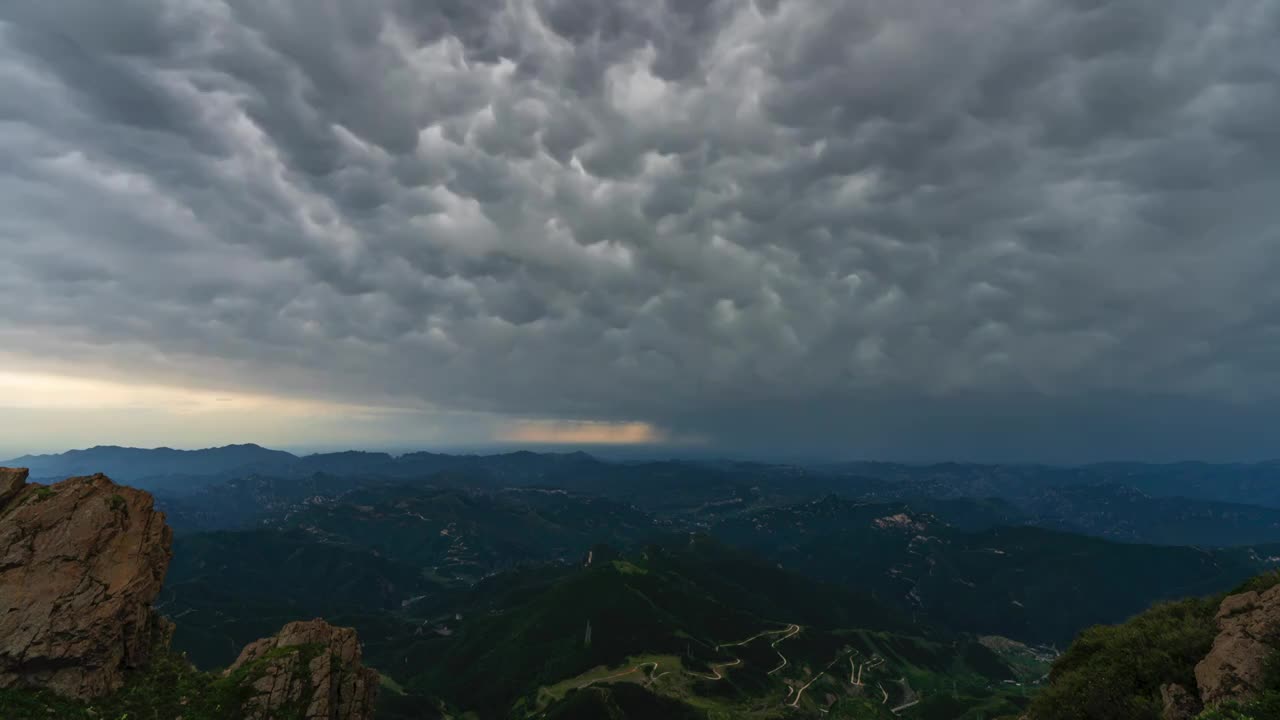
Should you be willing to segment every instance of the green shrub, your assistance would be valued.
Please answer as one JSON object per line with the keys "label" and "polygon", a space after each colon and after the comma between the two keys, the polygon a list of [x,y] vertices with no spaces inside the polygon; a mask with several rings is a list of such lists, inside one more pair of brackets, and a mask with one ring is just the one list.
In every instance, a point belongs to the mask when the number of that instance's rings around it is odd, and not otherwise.
{"label": "green shrub", "polygon": [[[239,669],[228,677],[198,671],[183,658],[167,652],[158,654],[146,669],[131,675],[121,689],[105,697],[87,702],[70,700],[46,691],[27,688],[0,690],[0,719],[21,718],[56,718],[60,720],[170,720],[181,717],[185,720],[240,720],[253,677],[272,659],[293,653],[299,656],[298,668],[303,669],[318,651],[318,647],[302,646],[272,652],[265,657]],[[271,720],[300,720],[306,707],[291,707],[281,711]]]}
{"label": "green shrub", "polygon": [[1249,591],[1255,591],[1261,593],[1280,583],[1280,570],[1275,570],[1254,577],[1243,583],[1229,594],[1236,594]]}
{"label": "green shrub", "polygon": [[1194,665],[1208,653],[1217,631],[1214,615],[1221,598],[1206,598],[1158,605],[1121,625],[1093,627],[1085,631],[1052,667],[1050,685],[1034,699],[1030,715],[1037,720],[1160,720],[1162,708],[1159,687],[1167,682],[1195,688]]}
{"label": "green shrub", "polygon": [[[1158,605],[1118,626],[1096,626],[1085,631],[1054,664],[1050,674],[1051,684],[1034,699],[1029,716],[1037,720],[1160,720],[1162,708],[1159,686],[1171,682],[1195,689],[1194,665],[1208,653],[1217,634],[1216,610],[1227,593],[1215,596]],[[1280,652],[1268,659],[1265,690],[1260,697],[1246,704],[1226,704],[1205,711],[1197,720],[1264,720],[1280,718]],[[1269,572],[1248,580],[1229,594],[1251,591],[1262,592],[1280,584],[1280,572]]]}

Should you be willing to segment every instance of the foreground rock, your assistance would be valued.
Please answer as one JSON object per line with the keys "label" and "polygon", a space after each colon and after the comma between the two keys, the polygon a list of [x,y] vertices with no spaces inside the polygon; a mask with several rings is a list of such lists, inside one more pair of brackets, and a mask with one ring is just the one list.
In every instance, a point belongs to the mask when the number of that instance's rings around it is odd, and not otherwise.
{"label": "foreground rock", "polygon": [[379,680],[378,672],[362,667],[359,641],[354,629],[334,627],[320,619],[289,623],[275,636],[257,641],[247,646],[226,673],[229,677],[242,676],[252,689],[252,695],[244,706],[246,720],[265,720],[290,707],[305,707],[304,720],[368,720],[372,718]]}
{"label": "foreground rock", "polygon": [[154,648],[167,641],[168,624],[153,615],[150,605],[160,592],[171,555],[172,533],[147,492],[119,486],[103,475],[68,479],[50,486],[26,483],[27,470],[2,468],[0,472],[0,687],[31,685],[47,688],[71,697],[88,698],[102,695],[122,686],[126,671],[145,666]]}
{"label": "foreground rock", "polygon": [[1280,648],[1280,584],[1260,593],[1252,591],[1229,596],[1222,601],[1216,615],[1219,631],[1209,654],[1195,666],[1195,672],[1201,700],[1208,707],[1224,702],[1248,700],[1258,694],[1263,686],[1265,661],[1271,653]]}
{"label": "foreground rock", "polygon": [[26,486],[26,480],[28,476],[28,470],[24,468],[0,468],[0,508],[4,507],[6,503]]}
{"label": "foreground rock", "polygon": [[1200,712],[1202,708],[1198,699],[1183,686],[1176,684],[1167,684],[1160,687],[1162,703],[1162,720],[1193,720]]}

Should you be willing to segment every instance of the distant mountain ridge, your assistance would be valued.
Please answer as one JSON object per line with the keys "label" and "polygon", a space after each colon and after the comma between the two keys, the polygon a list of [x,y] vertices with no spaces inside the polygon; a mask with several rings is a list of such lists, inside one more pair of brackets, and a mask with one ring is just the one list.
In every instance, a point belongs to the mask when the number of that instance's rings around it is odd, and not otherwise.
{"label": "distant mountain ridge", "polygon": [[34,479],[59,479],[70,476],[102,472],[143,489],[181,493],[234,477],[262,474],[301,478],[319,473],[356,476],[413,477],[448,471],[482,470],[497,478],[513,477],[526,484],[555,469],[604,464],[583,452],[543,453],[524,451],[485,455],[455,455],[421,451],[395,455],[384,452],[350,450],[301,456],[248,443],[193,450],[180,450],[164,447],[151,449],[115,446],[98,446],[55,454],[27,455],[0,462],[3,466],[27,467]]}
{"label": "distant mountain ridge", "polygon": [[678,516],[700,527],[748,509],[791,504],[827,494],[876,502],[904,502],[919,510],[936,511],[950,522],[975,530],[1000,525],[1026,525],[1134,543],[1223,547],[1280,543],[1280,463],[1116,463],[1074,466],[864,462],[811,466],[684,460],[609,461],[581,452],[550,453],[525,450],[493,454],[451,454],[423,451],[400,454],[356,450],[300,455],[248,443],[200,450],[150,449],[102,446],[50,455],[30,455],[5,462],[32,468],[33,478],[50,480],[104,470],[125,483],[155,493],[178,529],[231,529],[255,522],[262,514],[318,496],[331,497],[364,485],[412,482],[469,490],[491,491],[515,487],[541,487],[606,497],[672,519]]}
{"label": "distant mountain ridge", "polygon": [[567,465],[651,466],[696,467],[744,476],[770,469],[839,480],[875,489],[909,486],[931,497],[1008,497],[1030,487],[1118,484],[1132,487],[1150,495],[1280,507],[1280,460],[1245,463],[1180,462],[1176,463],[1117,462],[1074,465],[1051,465],[948,462],[925,464],[878,461],[863,461],[800,466],[762,462],[719,462],[675,459],[611,463],[584,452],[519,451],[467,454],[416,451],[399,454],[377,451],[351,450],[301,455],[248,443],[199,449],[145,448],[105,445],[48,454],[28,454],[0,462],[10,466],[30,468],[32,478],[63,477],[76,472],[113,472],[119,479],[166,475],[215,475],[235,471],[270,472],[291,475],[307,475],[315,472],[401,475],[458,468],[481,463],[491,468],[527,474],[530,464],[546,469]]}
{"label": "distant mountain ridge", "polygon": [[98,446],[56,454],[27,455],[0,462],[2,466],[27,467],[34,479],[59,478],[103,472],[121,481],[131,482],[147,477],[163,475],[214,475],[256,466],[268,467],[288,464],[297,461],[299,457],[287,452],[265,448],[255,444],[238,444],[195,450],[182,450],[164,447],[150,449],[115,446]]}
{"label": "distant mountain ridge", "polygon": [[888,487],[910,487],[917,494],[933,497],[998,497],[1012,499],[1055,487],[1101,485],[1123,485],[1157,497],[1172,497],[1280,508],[1280,461],[1272,460],[1252,463],[1210,463],[1204,462],[1148,463],[1141,462],[1105,463],[1065,466],[1028,464],[988,464],[955,462],[927,464],[880,462],[854,462],[814,466],[815,471],[835,477],[856,478],[863,482],[877,481]]}

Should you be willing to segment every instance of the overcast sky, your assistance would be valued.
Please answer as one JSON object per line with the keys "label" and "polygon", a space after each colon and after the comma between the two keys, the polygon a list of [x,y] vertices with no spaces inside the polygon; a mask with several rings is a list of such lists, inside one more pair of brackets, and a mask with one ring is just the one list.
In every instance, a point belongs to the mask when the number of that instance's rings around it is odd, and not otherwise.
{"label": "overcast sky", "polygon": [[104,442],[193,446],[239,441],[311,446],[434,445],[501,442],[646,443],[715,451],[929,459],[1259,458],[1280,452],[1280,0],[434,0],[6,0],[0,4],[0,390],[0,450],[54,449]]}

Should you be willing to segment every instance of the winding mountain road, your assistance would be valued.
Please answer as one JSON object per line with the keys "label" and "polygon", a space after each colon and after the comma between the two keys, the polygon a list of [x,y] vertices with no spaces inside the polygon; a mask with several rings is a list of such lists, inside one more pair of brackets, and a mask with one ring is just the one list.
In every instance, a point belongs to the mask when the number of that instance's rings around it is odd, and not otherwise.
{"label": "winding mountain road", "polygon": [[856,666],[856,674],[855,676],[853,657],[850,656],[851,669],[850,684],[861,687],[863,683],[861,678],[865,670],[871,670],[884,664],[885,660],[877,655],[873,655],[870,661],[861,663]]}
{"label": "winding mountain road", "polygon": [[724,675],[719,671],[729,667],[733,667],[741,664],[742,660],[739,658],[731,662],[710,665],[713,674],[698,673],[690,671],[685,671],[690,675],[716,681],[724,679]]}
{"label": "winding mountain road", "polygon": [[[743,640],[730,643],[718,644],[715,649],[744,646],[765,636],[776,635],[781,636],[771,642],[770,646],[779,656],[781,663],[767,674],[772,675],[786,667],[789,661],[777,648],[780,643],[798,634],[803,629],[800,625],[792,623],[783,629],[763,631]],[[672,672],[658,673],[659,665],[656,661],[637,664],[631,668],[617,673],[585,682],[579,685],[577,689],[584,689],[599,683],[604,683],[623,678],[648,668],[647,680],[650,684]],[[744,661],[740,658],[736,658],[729,662],[710,664],[711,674],[683,670],[684,674],[712,681],[719,681],[725,679],[723,670],[741,665]],[[821,673],[797,692],[795,700],[797,704],[801,693],[823,673]],[[796,689],[789,686],[787,700]]]}
{"label": "winding mountain road", "polygon": [[798,707],[803,694],[805,690],[824,675],[826,671],[820,672],[816,675],[806,684],[799,688],[795,695],[795,699],[790,704],[791,707]]}
{"label": "winding mountain road", "polygon": [[789,624],[786,628],[775,630],[763,631],[744,640],[717,645],[717,649],[728,647],[742,646],[767,635],[778,634],[785,634],[789,637],[799,631],[800,626],[795,624]]}
{"label": "winding mountain road", "polygon": [[788,639],[800,632],[801,626],[793,623],[788,629],[787,634],[771,643],[771,647],[779,656],[782,661],[780,665],[769,671],[766,675],[772,675],[786,667],[788,663],[787,658],[777,649],[777,645],[783,641]]}
{"label": "winding mountain road", "polygon": [[911,707],[919,703],[921,699],[919,697],[911,701],[890,709],[890,712],[897,714],[901,711]]}
{"label": "winding mountain road", "polygon": [[[802,630],[801,626],[793,623],[783,629],[763,631],[746,639],[730,643],[720,644],[716,646],[717,651],[724,648],[743,646],[765,636],[781,634],[779,638],[770,643],[770,647],[778,654],[782,663],[766,674],[771,675],[787,666],[788,660],[777,648],[778,644],[794,636]],[[719,670],[726,668],[736,666],[742,663],[741,659],[737,657],[733,662],[711,665],[714,675],[684,671],[689,674],[707,679],[716,680],[724,679]]]}
{"label": "winding mountain road", "polygon": [[[783,629],[763,631],[743,640],[716,645],[716,650],[743,646],[767,636],[780,635],[769,644],[782,661],[766,674],[773,675],[787,667],[790,661],[778,648],[779,644],[801,632],[802,626],[793,623]],[[638,664],[627,670],[585,682],[577,687],[583,690],[596,684],[610,682],[648,669],[647,680],[650,684],[672,672],[668,671],[658,674],[659,665],[656,661]],[[875,654],[870,660],[859,663],[855,662],[856,652],[844,657],[850,664],[849,684],[860,687],[864,685],[863,674],[886,663],[885,659]],[[841,661],[838,657],[799,688],[787,684],[787,694],[783,700],[783,705],[798,708],[806,691]],[[725,680],[724,670],[744,664],[742,658],[736,658],[731,661],[708,665],[712,673],[701,673],[683,669],[684,674],[711,681]],[[922,696],[911,697],[908,693],[909,701],[892,708],[890,712],[897,714],[919,703]],[[889,694],[881,683],[876,683],[883,696],[882,703],[888,705]]]}
{"label": "winding mountain road", "polygon": [[830,663],[823,670],[818,673],[797,691],[795,698],[789,705],[793,707],[798,707],[804,691],[829,671],[840,661],[838,657]]}
{"label": "winding mountain road", "polygon": [[606,682],[630,675],[641,670],[646,667],[652,667],[649,673],[649,680],[656,680],[653,674],[656,672],[659,666],[657,662],[648,662],[639,664],[628,670],[609,676],[592,680],[578,686],[578,689],[584,689],[598,683]]}

